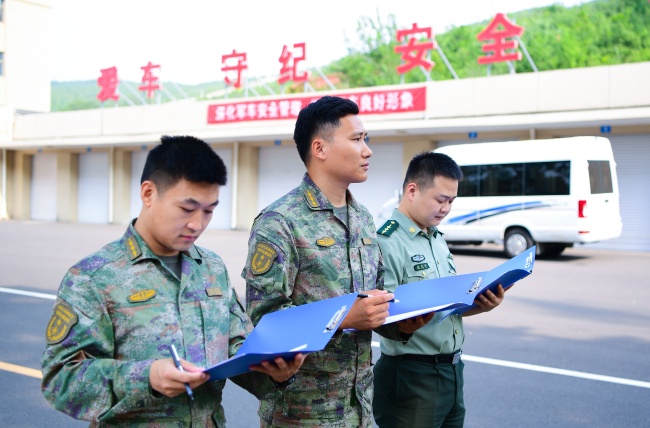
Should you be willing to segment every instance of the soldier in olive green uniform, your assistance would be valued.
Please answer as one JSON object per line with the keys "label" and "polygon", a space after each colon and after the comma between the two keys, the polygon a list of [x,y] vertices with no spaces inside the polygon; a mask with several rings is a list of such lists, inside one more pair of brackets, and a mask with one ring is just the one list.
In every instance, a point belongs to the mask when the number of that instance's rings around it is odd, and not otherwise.
{"label": "soldier in olive green uniform", "polygon": [[[253,327],[230,283],[224,263],[218,255],[193,244],[207,225],[218,202],[219,187],[226,181],[226,166],[207,144],[191,137],[162,137],[162,144],[151,150],[143,173],[141,193],[143,204],[141,215],[128,228],[123,237],[82,260],[70,269],[62,281],[52,316],[46,331],[47,346],[42,359],[42,386],[44,397],[57,409],[75,418],[92,421],[91,426],[214,426],[225,427],[225,418],[220,398],[226,380],[210,382],[200,367],[209,367],[232,356]],[[280,359],[276,365],[267,363],[256,368],[264,373],[248,373],[232,380],[260,396],[276,390],[267,375],[273,375],[276,382],[284,382],[296,371],[302,360],[302,355],[289,365]],[[184,373],[178,370],[169,358],[171,344],[175,345],[183,361]],[[186,392],[185,383],[194,389],[192,401]]]}
{"label": "soldier in olive green uniform", "polygon": [[369,292],[373,298],[357,299],[336,333],[323,351],[308,355],[294,382],[281,393],[272,394],[261,401],[260,416],[263,426],[356,427],[372,427],[371,404],[372,397],[371,344],[371,329],[382,325],[388,313],[388,301],[394,296],[379,290],[383,282],[383,269],[372,217],[367,210],[354,199],[347,189],[350,183],[365,181],[371,152],[366,143],[366,133],[358,117],[358,107],[351,101],[333,97],[325,97],[302,110],[297,121],[294,138],[307,171],[300,185],[262,211],[253,224],[249,242],[249,257],[241,276],[247,281],[247,311],[255,324],[267,313],[353,292]]}
{"label": "soldier in olive green uniform", "polygon": [[[373,408],[375,419],[379,427],[463,427],[465,411],[463,396],[463,363],[460,357],[464,336],[462,316],[450,315],[441,320],[444,312],[416,317],[396,323],[406,337],[399,341],[381,338],[381,355],[374,369],[375,389]],[[462,172],[456,163],[446,155],[437,153],[424,153],[417,156],[410,162],[404,183],[402,198],[391,219],[378,229],[378,237],[385,266],[385,288],[393,292],[399,285],[422,280],[456,275],[456,268],[442,233],[436,228],[449,212],[458,190],[458,183],[462,178]],[[464,317],[491,310],[502,302],[504,290],[500,285],[498,294],[488,291],[474,300],[478,307],[465,313]]]}

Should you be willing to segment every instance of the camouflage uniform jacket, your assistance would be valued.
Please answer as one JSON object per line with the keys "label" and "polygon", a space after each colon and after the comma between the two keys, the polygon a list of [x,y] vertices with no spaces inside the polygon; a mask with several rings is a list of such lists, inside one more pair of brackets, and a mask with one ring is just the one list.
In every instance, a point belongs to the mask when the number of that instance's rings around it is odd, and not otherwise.
{"label": "camouflage uniform jacket", "polygon": [[[247,283],[247,311],[255,324],[267,313],[349,293],[383,287],[383,268],[373,220],[366,208],[356,202],[348,191],[348,227],[343,219],[338,218],[331,203],[305,173],[302,184],[266,208],[256,218],[250,235],[248,260],[242,274]],[[282,393],[277,392],[262,400],[259,413],[262,422],[274,426],[346,426],[346,422],[354,421],[363,427],[372,427],[371,410],[372,393],[371,348],[371,331],[338,331],[323,351],[309,354],[297,375],[297,380]]]}
{"label": "camouflage uniform jacket", "polygon": [[[149,382],[150,366],[154,359],[170,358],[169,344],[175,344],[181,357],[201,367],[209,367],[233,355],[253,327],[230,283],[223,260],[214,253],[194,246],[182,254],[182,277],[180,281],[151,250],[131,224],[123,237],[79,262],[68,271],[60,286],[53,314],[46,333],[47,345],[42,358],[42,390],[45,397],[55,408],[75,418],[92,421],[91,426],[127,426],[131,427],[174,426],[225,427],[225,419],[221,398],[225,380],[208,382],[194,390],[195,401],[191,401],[185,393],[172,399],[152,392]],[[267,375],[252,372],[232,379],[247,389],[263,394],[273,389]]]}

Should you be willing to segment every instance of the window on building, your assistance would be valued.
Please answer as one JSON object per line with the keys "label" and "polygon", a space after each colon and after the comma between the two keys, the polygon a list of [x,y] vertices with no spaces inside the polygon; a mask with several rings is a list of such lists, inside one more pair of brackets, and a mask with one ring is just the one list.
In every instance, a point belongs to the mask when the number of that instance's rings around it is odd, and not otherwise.
{"label": "window on building", "polygon": [[4,52],[0,52],[0,76],[3,76],[4,74]]}

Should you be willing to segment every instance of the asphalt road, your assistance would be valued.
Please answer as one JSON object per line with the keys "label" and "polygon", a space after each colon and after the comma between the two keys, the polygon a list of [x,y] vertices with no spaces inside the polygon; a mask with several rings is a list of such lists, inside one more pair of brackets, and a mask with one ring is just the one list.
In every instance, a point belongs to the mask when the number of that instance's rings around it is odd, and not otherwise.
{"label": "asphalt road", "polygon": [[[567,250],[561,258],[536,261],[533,274],[508,291],[504,304],[490,313],[465,319],[465,398],[467,409],[466,427],[650,427],[650,312],[650,253],[617,252],[577,248]],[[44,345],[44,331],[54,301],[45,296],[37,297],[12,294],[0,291],[0,427],[64,427],[87,426],[50,408],[41,395],[37,370]],[[0,287],[54,295],[65,270],[80,258],[123,233],[124,226],[75,225],[28,222],[0,222]],[[239,277],[245,259],[247,234],[243,232],[207,231],[198,243],[219,252],[225,260],[238,293],[243,296],[243,283]],[[256,399],[235,385],[227,383],[224,400],[229,427],[258,427]],[[476,249],[452,248],[460,273],[491,269],[506,260],[494,246]]]}

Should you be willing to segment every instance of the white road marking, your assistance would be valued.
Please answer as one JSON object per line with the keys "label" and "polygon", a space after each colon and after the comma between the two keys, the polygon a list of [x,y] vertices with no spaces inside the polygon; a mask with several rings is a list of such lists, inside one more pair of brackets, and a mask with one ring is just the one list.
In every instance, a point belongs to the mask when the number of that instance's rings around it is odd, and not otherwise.
{"label": "white road marking", "polygon": [[[509,361],[489,358],[474,356],[463,354],[463,360],[468,361],[533,371],[559,375],[613,383],[650,389],[650,382],[595,374],[570,370],[560,369],[549,367]],[[52,300],[56,300],[56,295],[0,287],[0,292]],[[372,346],[378,348],[380,343],[373,340]],[[7,368],[0,366],[0,370],[7,370]]]}
{"label": "white road marking", "polygon": [[4,293],[20,295],[45,299],[55,300],[57,295],[34,292],[27,291],[0,287],[0,292],[4,292]]}
{"label": "white road marking", "polygon": [[[608,376],[570,370],[560,369],[549,367],[515,362],[503,360],[481,357],[468,355],[463,353],[462,358],[466,361],[476,362],[480,363],[500,366],[520,369],[560,375],[619,384],[644,388],[650,388],[650,382],[641,381],[630,379]],[[373,347],[379,347],[379,342],[373,341],[372,344]]]}

